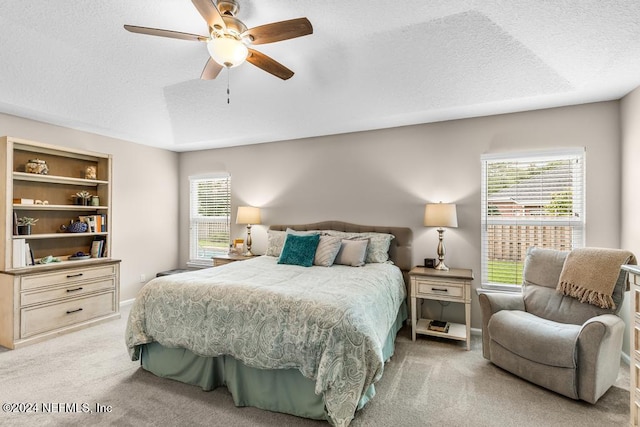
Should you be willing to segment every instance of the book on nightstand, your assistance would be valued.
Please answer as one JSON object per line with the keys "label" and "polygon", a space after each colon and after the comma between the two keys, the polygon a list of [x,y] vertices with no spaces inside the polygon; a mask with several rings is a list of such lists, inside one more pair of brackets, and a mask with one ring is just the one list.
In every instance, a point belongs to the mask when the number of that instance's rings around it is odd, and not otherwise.
{"label": "book on nightstand", "polygon": [[432,320],[429,324],[428,329],[434,331],[446,333],[448,333],[449,327],[449,323],[444,321]]}

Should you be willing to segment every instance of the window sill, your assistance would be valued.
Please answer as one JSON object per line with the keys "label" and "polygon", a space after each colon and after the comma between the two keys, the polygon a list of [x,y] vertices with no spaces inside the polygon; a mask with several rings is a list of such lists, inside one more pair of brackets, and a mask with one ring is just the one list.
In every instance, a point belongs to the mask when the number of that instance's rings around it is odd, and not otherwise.
{"label": "window sill", "polygon": [[522,292],[522,288],[518,287],[518,288],[511,289],[505,288],[477,288],[476,291],[477,295],[484,294],[521,294]]}

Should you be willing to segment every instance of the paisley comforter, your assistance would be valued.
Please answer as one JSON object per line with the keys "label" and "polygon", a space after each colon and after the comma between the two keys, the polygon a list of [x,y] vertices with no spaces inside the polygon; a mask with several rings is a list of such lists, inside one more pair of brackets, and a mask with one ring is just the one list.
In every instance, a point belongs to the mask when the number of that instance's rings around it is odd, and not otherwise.
{"label": "paisley comforter", "polygon": [[126,331],[126,341],[132,361],[139,359],[140,345],[155,341],[167,347],[182,347],[202,356],[230,355],[250,366],[263,369],[296,368],[306,377],[315,381],[315,392],[324,394],[325,405],[331,421],[336,425],[348,425],[353,417],[362,394],[382,376],[383,366],[382,347],[405,297],[405,288],[401,271],[392,264],[368,264],[362,267],[335,266],[327,267],[305,267],[277,264],[277,258],[262,256],[250,260],[227,264],[223,266],[154,279],[141,290],[131,310]]}

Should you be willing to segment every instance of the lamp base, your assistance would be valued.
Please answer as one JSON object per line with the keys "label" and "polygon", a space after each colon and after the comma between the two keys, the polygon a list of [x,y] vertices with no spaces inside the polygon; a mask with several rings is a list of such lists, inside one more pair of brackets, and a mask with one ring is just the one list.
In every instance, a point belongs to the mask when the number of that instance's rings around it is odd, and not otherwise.
{"label": "lamp base", "polygon": [[443,239],[443,234],[445,230],[442,228],[438,228],[437,230],[439,234],[439,241],[437,249],[437,253],[439,262],[435,268],[436,270],[445,271],[449,271],[449,268],[445,265],[444,260],[446,252]]}
{"label": "lamp base", "polygon": [[247,233],[246,248],[246,252],[242,255],[247,256],[253,256],[253,254],[251,251],[252,242],[251,233],[251,224],[247,224]]}
{"label": "lamp base", "polygon": [[444,262],[445,261],[440,261],[436,267],[435,266],[435,270],[445,271],[449,271],[449,267],[446,266]]}

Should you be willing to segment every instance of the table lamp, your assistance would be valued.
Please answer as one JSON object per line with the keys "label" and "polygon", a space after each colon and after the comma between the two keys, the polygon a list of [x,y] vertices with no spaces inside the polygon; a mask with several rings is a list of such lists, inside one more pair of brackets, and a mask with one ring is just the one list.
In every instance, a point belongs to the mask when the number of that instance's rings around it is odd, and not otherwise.
{"label": "table lamp", "polygon": [[444,264],[445,253],[446,253],[443,239],[444,227],[457,228],[458,224],[457,219],[456,204],[446,204],[442,203],[432,204],[426,204],[424,219],[424,226],[431,227],[439,227],[437,230],[439,234],[439,241],[437,251],[439,262],[435,268],[436,270],[447,271],[450,269]]}
{"label": "table lamp", "polygon": [[243,254],[246,256],[254,256],[251,252],[251,247],[252,243],[251,236],[251,225],[261,224],[260,209],[256,207],[246,206],[240,206],[237,211],[236,224],[246,224],[247,228],[246,252]]}

